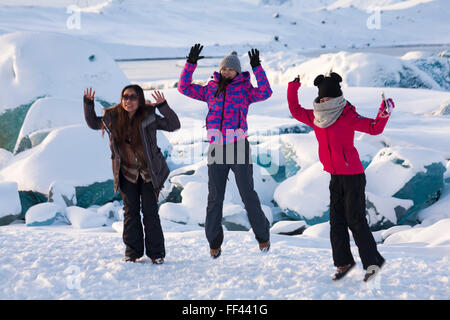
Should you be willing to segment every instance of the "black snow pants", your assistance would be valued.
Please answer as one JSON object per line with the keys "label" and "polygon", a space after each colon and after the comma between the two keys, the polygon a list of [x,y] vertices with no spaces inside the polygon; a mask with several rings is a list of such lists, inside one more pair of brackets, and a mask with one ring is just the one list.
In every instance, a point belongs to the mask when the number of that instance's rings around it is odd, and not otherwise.
{"label": "black snow pants", "polygon": [[211,249],[218,249],[221,245],[223,241],[223,230],[222,226],[223,208],[223,204],[227,180],[230,169],[234,172],[236,183],[242,200],[248,215],[249,221],[257,241],[261,243],[269,241],[270,236],[269,231],[270,225],[262,209],[258,195],[254,189],[253,170],[253,165],[251,161],[251,153],[250,146],[246,138],[242,140],[225,145],[216,145],[210,144],[208,152],[208,199],[205,226],[205,233]]}
{"label": "black snow pants", "polygon": [[380,266],[384,261],[384,259],[377,250],[377,246],[369,227],[366,219],[365,194],[366,179],[364,173],[353,175],[331,175],[330,188],[330,236],[333,258],[335,266],[344,266],[354,262],[350,247],[350,242],[348,228],[352,231],[353,237],[357,246],[364,270],[373,265]]}
{"label": "black snow pants", "polygon": [[[120,190],[124,205],[124,215],[123,240],[126,246],[125,256],[137,259],[144,255],[144,242],[146,255],[152,259],[165,258],[165,253],[164,238],[159,216],[158,211],[158,206],[152,183],[144,183],[140,176],[136,184],[129,181],[120,173]],[[142,200],[142,209],[143,217],[142,221],[140,213],[141,209],[141,198]],[[142,222],[145,225],[143,230]]]}

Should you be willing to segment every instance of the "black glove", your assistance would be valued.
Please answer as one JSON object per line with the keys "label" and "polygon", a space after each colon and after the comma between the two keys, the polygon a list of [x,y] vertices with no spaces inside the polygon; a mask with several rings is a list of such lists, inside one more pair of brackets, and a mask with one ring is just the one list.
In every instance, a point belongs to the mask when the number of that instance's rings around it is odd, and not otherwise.
{"label": "black glove", "polygon": [[186,58],[187,58],[187,62],[191,63],[192,64],[197,64],[197,61],[204,58],[204,56],[199,56],[200,53],[203,48],[203,46],[199,44],[195,44],[195,45],[191,47],[189,54]]}
{"label": "black glove", "polygon": [[250,59],[250,63],[252,67],[253,68],[254,68],[261,65],[261,62],[259,56],[259,51],[256,49],[251,49],[248,53]]}

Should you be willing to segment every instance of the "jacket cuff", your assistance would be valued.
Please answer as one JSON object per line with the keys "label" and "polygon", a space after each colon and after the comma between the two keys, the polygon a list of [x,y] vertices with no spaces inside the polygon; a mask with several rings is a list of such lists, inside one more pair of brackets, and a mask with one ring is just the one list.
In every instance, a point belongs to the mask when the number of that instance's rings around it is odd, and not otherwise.
{"label": "jacket cuff", "polygon": [[83,101],[85,104],[92,105],[94,104],[94,101],[87,98],[88,97],[83,96]]}
{"label": "jacket cuff", "polygon": [[292,89],[297,90],[300,88],[301,84],[300,82],[292,81],[288,83],[288,89]]}
{"label": "jacket cuff", "polygon": [[252,68],[253,73],[257,73],[255,72],[259,71],[259,69],[263,70],[261,65],[257,65],[259,66],[252,67]]}
{"label": "jacket cuff", "polygon": [[168,104],[166,100],[165,101],[154,106],[157,108],[158,108],[158,110],[167,106],[168,106]]}

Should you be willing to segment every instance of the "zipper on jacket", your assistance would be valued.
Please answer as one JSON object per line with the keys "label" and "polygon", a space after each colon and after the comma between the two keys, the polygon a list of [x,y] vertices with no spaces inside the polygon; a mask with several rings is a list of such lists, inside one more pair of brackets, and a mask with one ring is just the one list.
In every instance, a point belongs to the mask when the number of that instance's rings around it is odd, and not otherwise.
{"label": "zipper on jacket", "polygon": [[113,139],[112,133],[108,126],[106,124],[103,118],[102,117],[102,122],[110,138],[110,140],[112,140],[114,148],[117,152],[118,153],[119,159],[121,159],[121,155],[120,150],[117,145],[114,138]]}
{"label": "zipper on jacket", "polygon": [[222,132],[223,120],[224,119],[225,105],[226,93],[227,87],[224,88],[224,93],[222,110],[222,114],[220,128],[220,132]]}
{"label": "zipper on jacket", "polygon": [[[141,135],[141,138],[144,143],[146,150],[145,149],[147,156],[147,160],[150,160],[149,148],[148,141],[144,138],[144,134],[142,124],[139,127]],[[151,172],[153,176],[152,179],[153,181],[153,177],[157,177],[156,176],[153,170],[151,163],[148,163],[149,169]],[[158,186],[154,186],[155,188]],[[156,184],[156,181],[155,182]]]}
{"label": "zipper on jacket", "polygon": [[348,167],[349,165],[345,155],[345,153],[343,150],[343,155],[346,166]]}
{"label": "zipper on jacket", "polygon": [[240,127],[241,115],[241,111],[240,109],[239,109],[238,113],[239,111],[238,116],[238,130]]}

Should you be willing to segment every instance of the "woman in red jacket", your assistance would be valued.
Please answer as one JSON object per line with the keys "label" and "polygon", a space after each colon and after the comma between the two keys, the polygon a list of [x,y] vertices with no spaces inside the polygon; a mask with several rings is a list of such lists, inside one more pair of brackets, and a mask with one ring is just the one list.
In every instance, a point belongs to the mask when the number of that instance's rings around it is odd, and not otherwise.
{"label": "woman in red jacket", "polygon": [[301,85],[299,77],[289,83],[287,96],[290,111],[294,118],[312,127],[314,131],[319,144],[319,158],[325,170],[331,174],[330,189],[330,235],[334,264],[338,268],[332,280],[338,280],[342,278],[356,265],[351,253],[348,228],[351,230],[362,261],[364,270],[367,270],[364,281],[370,280],[384,264],[385,260],[377,250],[376,244],[365,217],[365,189],[366,181],[363,167],[354,144],[354,138],[355,130],[373,135],[382,133],[387,122],[394,105],[391,99],[382,102],[377,117],[373,119],[363,117],[358,114],[355,109],[343,96],[340,85],[342,78],[336,73],[331,73],[330,76],[318,75],[313,84],[319,88],[318,96],[313,102],[314,110],[303,109],[300,105],[298,99],[298,90]]}

